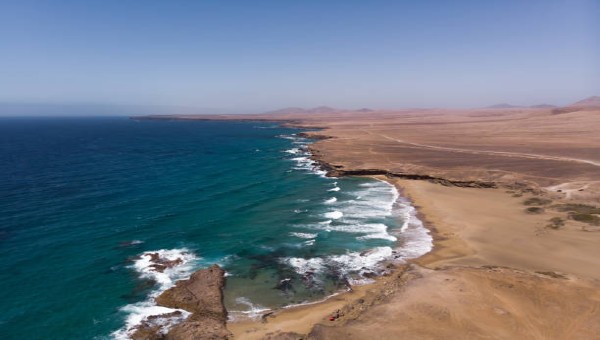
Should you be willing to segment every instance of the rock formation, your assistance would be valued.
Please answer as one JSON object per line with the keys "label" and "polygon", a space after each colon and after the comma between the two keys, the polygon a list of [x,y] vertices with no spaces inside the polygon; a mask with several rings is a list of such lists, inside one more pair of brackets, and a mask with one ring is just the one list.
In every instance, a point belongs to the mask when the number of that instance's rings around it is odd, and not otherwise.
{"label": "rock formation", "polygon": [[225,284],[224,270],[217,265],[213,265],[209,268],[196,271],[189,279],[178,281],[175,286],[167,290],[156,298],[157,305],[170,308],[186,310],[192,314],[185,320],[170,328],[167,334],[158,334],[152,331],[151,325],[142,326],[133,334],[132,339],[164,339],[168,340],[195,339],[227,339],[233,336],[226,328],[227,312],[223,303],[223,294],[222,290]]}

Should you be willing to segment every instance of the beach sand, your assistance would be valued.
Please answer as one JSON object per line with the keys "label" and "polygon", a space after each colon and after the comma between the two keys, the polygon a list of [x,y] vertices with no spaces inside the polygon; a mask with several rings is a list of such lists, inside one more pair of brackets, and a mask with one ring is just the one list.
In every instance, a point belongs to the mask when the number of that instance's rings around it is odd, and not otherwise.
{"label": "beach sand", "polygon": [[437,230],[436,250],[415,261],[430,268],[435,268],[446,265],[463,265],[476,266],[489,265],[504,266],[533,271],[552,271],[572,274],[584,278],[600,279],[600,268],[598,260],[600,256],[600,232],[585,231],[586,225],[570,220],[566,220],[566,225],[557,231],[547,227],[549,219],[560,214],[549,209],[540,214],[531,214],[524,211],[527,207],[522,203],[529,197],[538,197],[530,195],[516,197],[502,189],[462,188],[444,186],[424,181],[395,180],[396,184],[403,188],[404,192],[417,206],[418,211],[423,215],[428,224]]}

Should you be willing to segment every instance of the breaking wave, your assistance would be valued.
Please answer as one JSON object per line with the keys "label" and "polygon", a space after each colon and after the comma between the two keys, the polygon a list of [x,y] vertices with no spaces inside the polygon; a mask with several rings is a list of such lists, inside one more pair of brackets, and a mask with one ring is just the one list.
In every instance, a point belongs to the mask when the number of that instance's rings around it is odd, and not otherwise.
{"label": "breaking wave", "polygon": [[[161,334],[166,334],[169,328],[187,318],[191,313],[181,309],[175,309],[158,306],[154,303],[154,298],[173,286],[177,280],[186,279],[193,273],[198,257],[186,248],[178,249],[165,249],[144,252],[135,259],[131,268],[137,272],[140,279],[154,281],[155,287],[144,301],[124,306],[120,310],[126,314],[125,326],[111,334],[116,339],[130,339],[137,327],[143,323],[149,323],[159,326]],[[161,315],[165,317],[153,318],[148,317]]]}

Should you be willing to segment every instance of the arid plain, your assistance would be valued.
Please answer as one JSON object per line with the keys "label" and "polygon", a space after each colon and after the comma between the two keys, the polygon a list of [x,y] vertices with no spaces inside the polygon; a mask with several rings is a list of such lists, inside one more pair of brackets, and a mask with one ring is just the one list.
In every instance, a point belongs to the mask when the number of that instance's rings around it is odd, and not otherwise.
{"label": "arid plain", "polygon": [[[293,126],[319,129],[307,134],[319,140],[310,146],[314,156],[333,175],[378,176],[395,184],[414,204],[434,237],[434,251],[399,268],[392,275],[380,278],[377,283],[320,304],[278,311],[259,322],[231,323],[228,328],[239,338],[413,339],[466,338],[506,339],[511,338],[546,339],[600,339],[600,166],[600,98],[593,97],[564,108],[551,107],[455,110],[431,109],[382,110],[288,109],[260,115],[180,116],[157,116],[153,118],[281,121]],[[342,314],[334,323],[326,319],[337,308]]]}

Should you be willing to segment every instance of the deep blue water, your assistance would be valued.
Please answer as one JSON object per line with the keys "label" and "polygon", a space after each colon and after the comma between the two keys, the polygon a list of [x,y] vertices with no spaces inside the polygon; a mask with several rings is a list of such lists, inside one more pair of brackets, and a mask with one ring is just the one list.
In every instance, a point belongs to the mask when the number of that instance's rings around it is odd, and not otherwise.
{"label": "deep blue water", "polygon": [[[386,258],[415,256],[428,249],[430,240],[418,223],[406,224],[412,210],[402,199],[395,201],[396,190],[384,182],[358,178],[328,179],[314,168],[303,148],[309,142],[294,135],[298,130],[283,128],[267,123],[187,121],[138,121],[122,118],[0,118],[0,298],[3,313],[0,317],[0,333],[3,339],[84,339],[113,337],[126,334],[126,324],[152,312],[152,296],[195,270],[217,262],[227,270],[226,304],[233,318],[253,315],[253,311],[316,300],[342,289],[348,280],[353,283],[363,280],[362,274],[378,270],[377,265]],[[183,263],[162,273],[150,272],[144,253],[156,251],[166,257],[184,259]]]}

